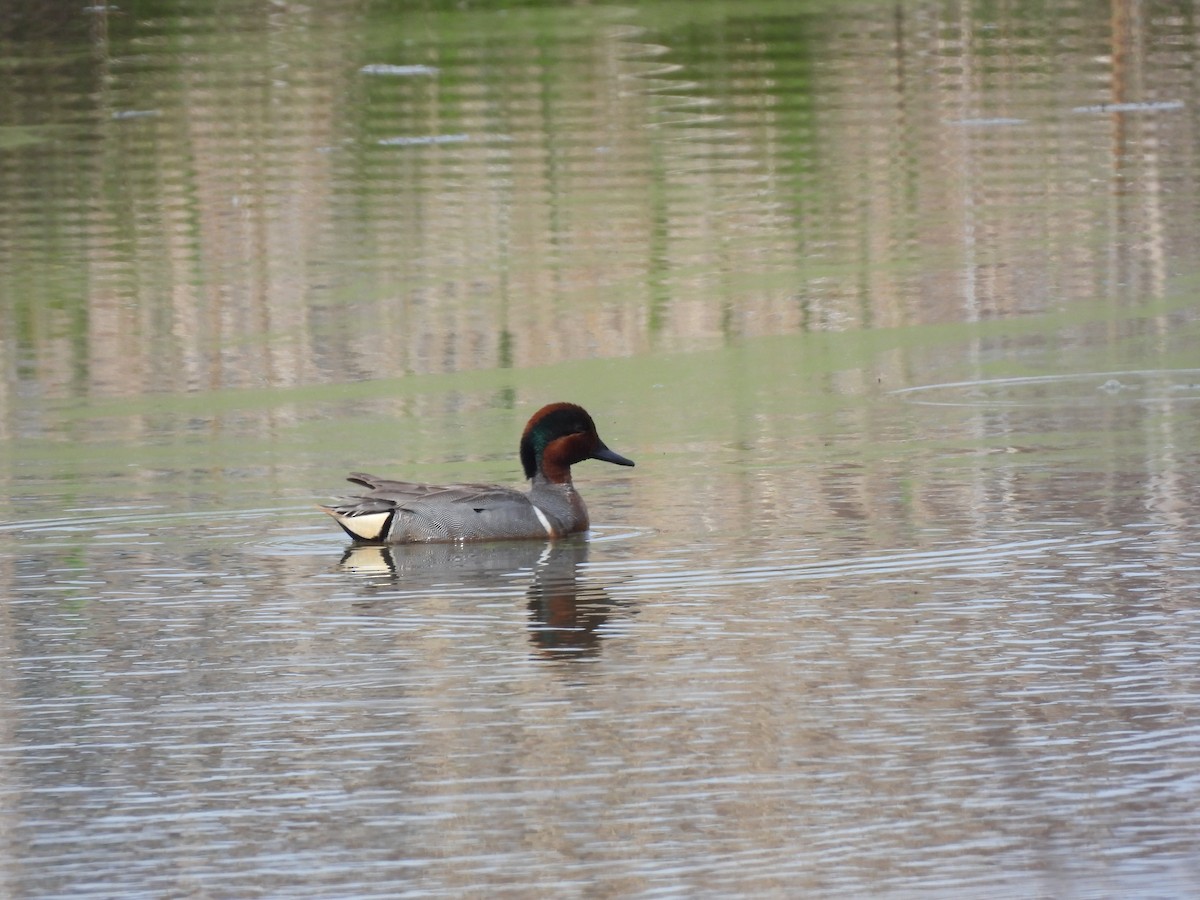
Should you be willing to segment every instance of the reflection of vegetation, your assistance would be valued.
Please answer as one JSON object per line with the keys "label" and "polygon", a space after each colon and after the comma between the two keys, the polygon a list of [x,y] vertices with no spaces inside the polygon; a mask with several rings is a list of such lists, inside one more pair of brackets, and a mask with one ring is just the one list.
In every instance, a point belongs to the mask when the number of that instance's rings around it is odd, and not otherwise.
{"label": "reflection of vegetation", "polygon": [[[895,4],[652,3],[631,9],[588,6],[430,3],[415,11],[392,4],[347,4],[268,15],[257,5],[206,23],[161,4],[138,3],[106,18],[106,33],[79,26],[6,68],[15,78],[0,120],[1,188],[13,201],[0,214],[0,310],[19,344],[19,366],[51,396],[184,394],[220,399],[222,389],[380,381],[391,385],[466,370],[526,370],[584,358],[702,349],[798,331],[888,332],[998,319],[1054,328],[1062,309],[1119,317],[1127,307],[1106,301],[1102,260],[1122,259],[1141,282],[1161,284],[1163,246],[1150,253],[1143,236],[1175,233],[1140,227],[1187,198],[1098,190],[1112,163],[1101,117],[1073,119],[1055,130],[964,128],[977,111],[1040,112],[1066,95],[1044,93],[1045,71],[1008,46],[1026,14],[995,28],[971,30],[973,11],[939,29],[910,23]],[[1091,64],[1103,26],[1056,55],[1062,66]],[[489,405],[515,403],[515,377],[483,375]],[[1192,114],[1179,108],[1125,123],[1166,133]],[[1038,35],[1053,35],[1057,20],[1038,5]],[[946,50],[944,36],[961,31],[974,43]],[[1123,186],[1140,177],[1124,159]]]}
{"label": "reflection of vegetation", "polygon": [[87,17],[80,12],[82,4],[68,0],[38,0],[38,2],[20,2],[6,3],[0,7],[0,59],[15,65],[17,60],[28,57],[25,52],[15,52],[33,48],[36,55],[42,47],[62,42],[74,42],[89,29]]}
{"label": "reflection of vegetation", "polygon": [[7,126],[0,128],[0,150],[15,150],[31,145],[47,143],[54,139],[53,135],[45,128],[25,126]]}

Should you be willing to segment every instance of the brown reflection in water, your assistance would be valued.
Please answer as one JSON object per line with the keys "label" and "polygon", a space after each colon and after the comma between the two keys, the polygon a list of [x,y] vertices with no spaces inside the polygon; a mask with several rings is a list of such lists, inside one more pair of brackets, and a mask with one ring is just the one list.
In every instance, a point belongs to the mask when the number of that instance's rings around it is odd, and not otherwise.
{"label": "brown reflection in water", "polygon": [[530,639],[540,657],[566,659],[595,655],[599,650],[603,627],[615,605],[605,589],[580,577],[579,567],[587,561],[590,546],[586,540],[570,539],[548,543],[516,541],[487,544],[417,544],[393,546],[365,545],[348,547],[339,565],[341,569],[371,579],[371,592],[386,593],[387,602],[397,602],[396,585],[413,590],[437,587],[449,591],[490,591],[517,584],[529,572],[530,580],[526,591]]}
{"label": "brown reflection in water", "polygon": [[537,568],[527,593],[530,616],[530,639],[539,654],[547,658],[567,659],[593,655],[599,651],[602,628],[615,604],[603,588],[579,578],[578,566],[587,561],[588,545],[583,540],[557,543],[547,559]]}

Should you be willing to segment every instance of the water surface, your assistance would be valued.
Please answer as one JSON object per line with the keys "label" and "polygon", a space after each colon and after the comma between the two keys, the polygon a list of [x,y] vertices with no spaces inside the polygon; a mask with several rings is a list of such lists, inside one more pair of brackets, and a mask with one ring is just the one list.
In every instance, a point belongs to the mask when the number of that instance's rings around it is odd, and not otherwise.
{"label": "water surface", "polygon": [[[304,896],[1185,896],[1200,886],[1193,839],[1200,822],[1200,517],[1196,10],[1191,3],[1044,4],[999,11],[991,4],[651,3],[635,7],[429,4],[419,13],[352,1],[306,6],[237,2],[56,8],[0,17],[0,575],[0,894],[16,897]],[[595,524],[588,541],[353,550],[316,509],[354,468],[421,480],[519,480],[516,439],[533,410],[560,398],[582,403],[635,470],[585,462],[575,472]]]}

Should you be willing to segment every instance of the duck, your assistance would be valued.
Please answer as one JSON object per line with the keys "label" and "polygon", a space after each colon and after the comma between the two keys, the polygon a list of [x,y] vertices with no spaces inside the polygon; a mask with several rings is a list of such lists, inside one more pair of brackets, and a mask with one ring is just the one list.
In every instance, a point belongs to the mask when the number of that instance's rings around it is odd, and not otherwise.
{"label": "duck", "polygon": [[532,481],[528,493],[501,485],[466,483],[436,485],[390,480],[362,472],[351,473],[347,480],[367,490],[321,507],[356,544],[450,543],[504,540],[554,540],[583,532],[590,527],[588,511],[572,480],[571,466],[591,458],[631,468],[636,463],[608,448],[599,436],[592,417],[579,404],[558,401],[542,407],[529,419],[519,442],[519,456],[526,479]]}

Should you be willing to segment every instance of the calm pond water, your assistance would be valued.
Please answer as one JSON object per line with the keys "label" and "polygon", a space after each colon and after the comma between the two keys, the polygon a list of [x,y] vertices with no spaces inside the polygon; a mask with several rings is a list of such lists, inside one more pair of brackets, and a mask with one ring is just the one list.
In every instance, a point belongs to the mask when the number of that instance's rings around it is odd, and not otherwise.
{"label": "calm pond water", "polygon": [[[1200,47],[1196,2],[940,3],[710,2],[608,5],[334,2],[134,2],[111,6],[43,2],[0,15],[0,895],[7,897],[797,896],[1180,897],[1200,892]],[[532,411],[555,399],[582,402],[633,470],[586,462],[574,472],[595,524],[589,541],[354,550],[318,510],[354,468],[421,480],[520,481],[516,439]]]}

